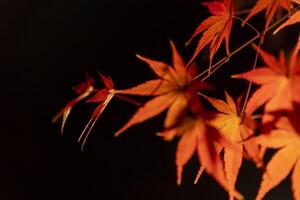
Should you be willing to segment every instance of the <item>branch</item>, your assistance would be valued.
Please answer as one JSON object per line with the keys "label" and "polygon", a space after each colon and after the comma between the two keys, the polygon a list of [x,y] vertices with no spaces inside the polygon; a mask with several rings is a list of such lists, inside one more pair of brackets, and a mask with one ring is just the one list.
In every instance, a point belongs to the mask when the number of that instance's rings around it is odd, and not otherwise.
{"label": "branch", "polygon": [[[202,77],[202,81],[206,80],[208,78],[215,72],[224,64],[230,60],[230,57],[234,55],[249,45],[256,40],[261,37],[266,33],[275,27],[287,18],[289,17],[289,14],[286,14],[270,26],[267,29],[260,33],[255,36],[243,44],[228,55],[219,60],[219,61],[210,67],[211,71],[210,73],[203,78]],[[197,80],[198,79],[205,74],[208,73],[209,69],[206,69],[201,73],[194,77],[193,80]]]}

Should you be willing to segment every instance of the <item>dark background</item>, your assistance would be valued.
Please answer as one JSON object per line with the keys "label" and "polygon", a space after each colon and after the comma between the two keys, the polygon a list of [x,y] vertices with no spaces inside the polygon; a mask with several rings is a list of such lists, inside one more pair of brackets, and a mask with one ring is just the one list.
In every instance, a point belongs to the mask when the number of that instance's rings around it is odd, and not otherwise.
{"label": "dark background", "polygon": [[[0,37],[1,102],[0,173],[0,200],[7,200],[114,199],[118,198],[135,200],[184,199],[227,199],[227,194],[209,177],[204,175],[196,186],[192,183],[198,168],[197,159],[193,158],[185,168],[182,187],[177,187],[176,182],[175,159],[176,142],[166,143],[154,135],[161,127],[161,116],[131,129],[118,138],[114,138],[113,134],[131,115],[136,108],[123,102],[113,100],[95,127],[83,152],[80,151],[80,146],[76,141],[94,107],[83,103],[74,108],[67,123],[64,136],[60,136],[59,124],[51,125],[51,119],[67,101],[74,97],[71,87],[83,80],[86,72],[96,76],[98,70],[111,76],[118,88],[125,88],[155,77],[145,64],[136,59],[135,54],[139,53],[148,57],[170,62],[170,54],[168,40],[173,39],[186,59],[190,57],[194,47],[184,48],[185,43],[198,23],[209,15],[206,9],[196,0],[128,0],[116,2],[105,0],[2,0],[0,7]],[[224,85],[235,97],[247,87],[244,82],[229,79],[230,74],[247,70],[252,64],[254,51],[249,48],[242,51],[227,64],[209,81],[215,83],[221,92]],[[246,199],[254,199],[258,188],[261,174],[252,163],[245,161],[240,174],[237,187],[245,195]],[[296,40],[297,29],[292,28],[277,35],[273,41],[266,39],[265,48],[275,53],[281,48],[291,49]],[[241,30],[237,23],[231,38],[231,45],[233,49],[254,35],[248,28]],[[292,199],[288,179],[269,195],[267,199]],[[208,52],[204,51],[197,60],[203,70],[207,64]],[[261,14],[258,18],[257,27],[263,27],[263,18]],[[222,51],[216,58],[224,55]]]}

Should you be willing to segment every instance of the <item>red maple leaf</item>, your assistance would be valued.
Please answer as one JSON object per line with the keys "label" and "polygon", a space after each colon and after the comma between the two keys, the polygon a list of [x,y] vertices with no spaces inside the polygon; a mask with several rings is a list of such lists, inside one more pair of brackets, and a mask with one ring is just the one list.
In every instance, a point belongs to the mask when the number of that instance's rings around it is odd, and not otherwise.
{"label": "red maple leaf", "polygon": [[213,16],[211,16],[202,22],[201,22],[190,39],[187,43],[188,44],[198,35],[203,32],[202,36],[199,41],[196,49],[188,65],[192,62],[204,47],[211,43],[210,48],[210,65],[211,67],[212,60],[215,54],[219,48],[223,40],[225,39],[226,52],[229,56],[230,52],[229,47],[229,42],[230,34],[232,26],[232,19],[233,11],[232,0],[225,0],[222,2],[206,2],[201,4],[208,7],[209,10]]}

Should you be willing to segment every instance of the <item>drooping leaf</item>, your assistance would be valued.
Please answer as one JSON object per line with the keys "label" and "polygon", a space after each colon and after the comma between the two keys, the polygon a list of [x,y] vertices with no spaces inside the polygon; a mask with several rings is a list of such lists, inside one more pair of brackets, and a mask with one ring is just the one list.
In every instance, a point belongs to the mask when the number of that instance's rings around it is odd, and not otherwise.
{"label": "drooping leaf", "polygon": [[76,104],[84,99],[90,95],[94,90],[94,79],[87,75],[85,81],[74,87],[73,88],[74,92],[78,94],[80,96],[78,96],[72,100],[67,103],[60,112],[58,112],[52,120],[52,123],[54,123],[59,119],[62,117],[61,131],[61,135],[63,133],[65,124],[70,113],[72,109]]}
{"label": "drooping leaf", "polygon": [[230,54],[229,43],[230,34],[232,26],[232,21],[233,9],[232,0],[225,0],[222,2],[206,2],[202,5],[207,6],[213,16],[211,16],[202,22],[200,24],[195,31],[190,39],[187,43],[188,45],[195,37],[203,32],[202,36],[199,41],[196,49],[188,65],[191,63],[202,50],[205,47],[211,42],[210,49],[210,65],[215,54],[219,48],[223,40],[225,40],[225,45],[227,54]]}
{"label": "drooping leaf", "polygon": [[265,104],[265,111],[267,112],[279,110],[293,110],[293,102],[300,103],[300,88],[299,84],[300,76],[300,60],[298,54],[300,46],[300,38],[297,44],[292,53],[288,62],[282,53],[277,60],[275,57],[261,49],[258,49],[259,53],[263,60],[266,65],[262,67],[255,70],[232,76],[232,77],[237,78],[242,78],[252,82],[260,86],[252,95],[247,105],[246,111],[250,114],[257,110],[261,106]]}

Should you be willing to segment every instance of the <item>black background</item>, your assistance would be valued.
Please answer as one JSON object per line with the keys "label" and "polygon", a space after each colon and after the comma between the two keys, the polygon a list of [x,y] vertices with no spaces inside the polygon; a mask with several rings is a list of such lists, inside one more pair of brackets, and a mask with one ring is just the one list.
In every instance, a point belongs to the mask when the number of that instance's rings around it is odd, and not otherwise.
{"label": "black background", "polygon": [[[227,194],[209,177],[204,175],[196,186],[192,183],[197,171],[197,161],[194,157],[185,168],[182,187],[177,187],[174,158],[177,142],[166,143],[154,135],[161,127],[162,116],[131,129],[118,138],[114,138],[113,134],[131,115],[136,108],[126,103],[115,100],[109,106],[95,127],[83,152],[80,151],[80,145],[76,142],[79,134],[93,109],[93,105],[83,103],[74,108],[67,123],[65,134],[60,137],[59,124],[51,125],[51,119],[62,106],[74,96],[70,88],[83,80],[86,72],[96,76],[98,70],[111,76],[117,88],[125,88],[155,77],[145,64],[135,58],[136,53],[167,62],[171,61],[168,39],[173,39],[186,59],[190,57],[194,47],[185,48],[184,44],[198,23],[210,14],[197,0],[127,0],[118,2],[98,0],[3,0],[1,4],[0,42],[1,98],[1,116],[0,199],[6,200],[101,199],[141,199],[145,200],[174,199],[227,199]],[[224,86],[235,96],[246,89],[246,85],[243,81],[231,80],[228,75],[247,70],[251,66],[255,51],[249,48],[242,51],[227,64],[209,81],[215,83],[221,92]],[[245,161],[240,174],[237,186],[247,199],[254,199],[258,188],[261,174],[252,163]],[[266,39],[264,47],[276,54],[280,48],[291,49],[296,40],[297,28],[292,28],[277,35],[273,40]],[[242,29],[236,24],[231,39],[231,47],[235,48],[254,35],[248,28]],[[266,199],[292,199],[288,179],[268,195]],[[197,60],[203,70],[207,64],[207,50]],[[263,18],[261,14],[258,19],[257,27],[263,27]],[[224,55],[222,51],[216,58]]]}

